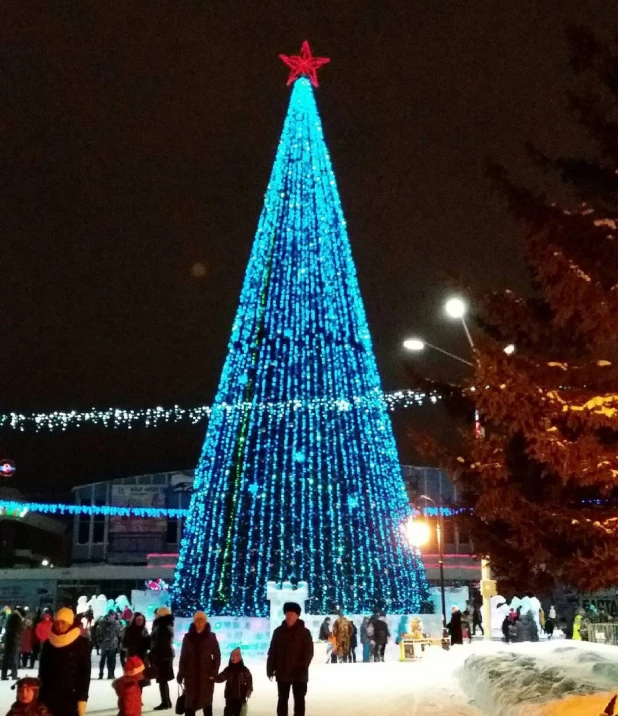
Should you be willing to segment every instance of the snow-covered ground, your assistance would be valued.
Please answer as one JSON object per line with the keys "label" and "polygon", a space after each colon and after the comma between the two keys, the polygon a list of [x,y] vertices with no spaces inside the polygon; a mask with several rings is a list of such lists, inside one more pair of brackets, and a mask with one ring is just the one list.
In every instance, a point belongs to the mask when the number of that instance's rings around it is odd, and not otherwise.
{"label": "snow-covered ground", "polygon": [[[468,704],[455,675],[456,670],[470,652],[465,648],[448,652],[435,648],[422,660],[411,663],[388,662],[375,664],[315,664],[311,666],[307,705],[307,716],[373,716],[432,716],[442,713],[452,716],[481,716],[481,712]],[[276,685],[266,680],[264,663],[248,664],[254,677],[255,689],[249,704],[249,716],[273,716],[276,712]],[[107,715],[116,714],[114,695],[109,681],[98,681],[98,673],[93,668],[88,714]],[[10,682],[0,682],[0,714],[6,713],[15,693],[9,689]],[[148,713],[159,702],[157,685],[144,689],[144,713]],[[214,716],[223,714],[223,685],[216,688]],[[396,658],[396,650],[393,644],[387,657]],[[171,683],[172,697],[175,701],[176,685]],[[171,716],[173,711],[162,712]]]}
{"label": "snow-covered ground", "polygon": [[[341,716],[430,716],[441,714],[453,716],[599,716],[612,694],[611,688],[618,689],[618,648],[564,641],[555,641],[550,643],[510,645],[480,642],[455,648],[448,653],[433,647],[420,661],[403,663],[396,661],[397,650],[393,644],[387,653],[391,660],[383,664],[315,664],[311,667],[307,711],[308,716],[331,716],[335,712]],[[250,716],[272,716],[276,710],[276,685],[266,680],[264,663],[249,664],[255,679],[255,690],[249,709]],[[116,714],[115,697],[109,682],[96,679],[98,669],[94,669],[88,713],[103,716]],[[0,714],[6,713],[16,693],[9,689],[11,682],[0,682]],[[153,685],[144,691],[144,712],[148,714],[159,701],[157,686]],[[215,716],[223,713],[223,687],[218,685],[215,697]],[[176,687],[171,683],[173,697]]]}

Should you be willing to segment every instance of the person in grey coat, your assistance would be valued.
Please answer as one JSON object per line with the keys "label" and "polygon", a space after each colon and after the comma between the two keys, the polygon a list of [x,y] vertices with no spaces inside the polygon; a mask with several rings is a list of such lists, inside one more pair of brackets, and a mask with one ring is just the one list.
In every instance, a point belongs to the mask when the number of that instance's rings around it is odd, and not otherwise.
{"label": "person in grey coat", "polygon": [[203,709],[204,716],[212,716],[212,706],[215,682],[218,675],[221,661],[221,655],[218,641],[209,624],[206,616],[203,612],[199,611],[194,614],[193,623],[183,639],[177,679],[179,684],[184,684],[185,692],[185,712],[187,716],[194,716],[199,709]]}
{"label": "person in grey coat", "polygon": [[108,679],[115,679],[116,656],[119,648],[121,632],[121,626],[116,614],[113,610],[109,610],[108,614],[99,624],[97,628],[97,638],[101,653],[99,668],[99,680],[103,679],[105,667],[107,666],[107,671]]}

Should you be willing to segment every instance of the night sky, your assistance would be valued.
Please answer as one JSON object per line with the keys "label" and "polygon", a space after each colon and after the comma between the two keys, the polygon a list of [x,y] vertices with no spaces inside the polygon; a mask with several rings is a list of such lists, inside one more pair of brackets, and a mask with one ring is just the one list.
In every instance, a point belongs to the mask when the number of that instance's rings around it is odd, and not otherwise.
{"label": "night sky", "polygon": [[[387,389],[406,385],[402,339],[413,332],[458,353],[467,351],[461,331],[441,317],[447,271],[455,271],[475,286],[526,288],[517,227],[482,172],[488,156],[508,166],[516,178],[536,187],[540,181],[522,149],[528,139],[549,153],[587,153],[593,148],[566,110],[566,90],[574,85],[563,28],[574,21],[604,32],[618,26],[614,0],[564,0],[552,3],[503,0],[439,0],[208,2],[58,1],[34,3],[22,0],[0,6],[0,79],[2,330],[0,411],[4,412],[116,406],[195,405],[213,400],[243,275],[289,98],[287,71],[277,54],[297,54],[303,39],[309,39],[315,54],[332,57],[321,71],[317,98],[336,173],[380,369]],[[49,435],[0,434],[0,452],[19,464],[13,484],[30,493],[46,493],[97,479],[195,466],[204,433],[204,425],[146,431],[85,430]],[[449,377],[454,365],[435,357],[420,362],[427,371]]]}

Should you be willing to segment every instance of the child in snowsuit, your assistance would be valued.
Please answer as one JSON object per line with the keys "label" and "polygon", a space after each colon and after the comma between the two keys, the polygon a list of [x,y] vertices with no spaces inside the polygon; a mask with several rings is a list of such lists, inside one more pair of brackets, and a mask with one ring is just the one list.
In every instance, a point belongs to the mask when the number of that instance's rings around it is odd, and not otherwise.
{"label": "child in snowsuit", "polygon": [[38,696],[40,687],[40,682],[38,678],[31,677],[27,677],[19,680],[12,688],[17,688],[17,699],[6,716],[51,716],[46,707],[38,700]]}
{"label": "child in snowsuit", "polygon": [[244,665],[240,648],[235,648],[232,652],[228,666],[216,677],[216,683],[226,682],[225,690],[224,694],[226,703],[224,711],[224,716],[240,716],[243,706],[251,695],[253,688],[251,672]]}
{"label": "child in snowsuit", "polygon": [[119,711],[118,716],[141,716],[142,712],[142,698],[140,685],[145,667],[143,662],[137,655],[127,658],[124,669],[124,676],[114,681],[112,685],[118,696],[118,707]]}

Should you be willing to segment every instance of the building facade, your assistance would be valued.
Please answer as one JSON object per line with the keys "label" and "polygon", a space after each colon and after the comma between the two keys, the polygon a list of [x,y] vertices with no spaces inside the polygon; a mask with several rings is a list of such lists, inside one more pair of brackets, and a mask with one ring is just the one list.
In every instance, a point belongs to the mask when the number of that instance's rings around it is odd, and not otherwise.
{"label": "building facade", "polygon": [[[72,533],[71,554],[73,564],[88,562],[143,565],[148,563],[148,556],[152,554],[177,554],[182,533],[182,519],[125,517],[97,515],[81,515],[74,518]],[[175,471],[170,472],[127,477],[79,486],[72,489],[76,504],[101,506],[108,505],[119,507],[163,507],[169,509],[188,509],[193,479],[193,471]]]}
{"label": "building facade", "polygon": [[[71,546],[71,562],[74,566],[84,563],[94,563],[147,565],[156,570],[157,565],[175,565],[182,533],[183,519],[149,518],[132,518],[96,515],[82,515],[74,518]],[[186,470],[129,477],[79,486],[73,489],[76,504],[145,507],[188,508],[194,471]],[[444,550],[447,584],[472,583],[480,579],[480,561],[473,559],[469,536],[458,526],[456,517],[445,517],[444,522]],[[411,502],[425,507],[429,502],[419,499],[423,494],[445,507],[455,507],[458,502],[457,490],[444,471],[434,468],[403,465],[402,472]],[[436,517],[429,517],[432,539],[421,551],[430,584],[437,584],[439,577],[438,553],[436,537]]]}
{"label": "building facade", "polygon": [[[0,603],[13,605],[22,604],[34,608],[76,603],[79,597],[104,594],[113,597],[169,583],[173,579],[183,527],[182,518],[140,518],[105,515],[78,515],[69,522],[38,514],[0,515]],[[188,509],[194,472],[187,470],[127,477],[78,486],[72,490],[76,504],[101,506],[164,507],[170,509]],[[480,561],[473,557],[469,536],[458,526],[456,517],[445,517],[444,522],[444,564],[447,590],[466,586],[473,589],[480,578]],[[457,490],[443,471],[429,467],[401,466],[411,502],[421,508],[429,503],[420,497],[424,495],[447,507],[455,507],[458,501]],[[429,585],[439,586],[439,564],[436,537],[436,517],[428,516],[432,539],[421,551]],[[16,491],[3,495],[4,499],[22,500],[22,496]]]}

